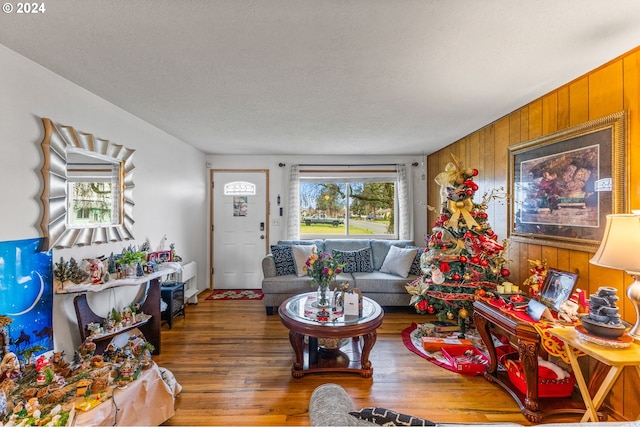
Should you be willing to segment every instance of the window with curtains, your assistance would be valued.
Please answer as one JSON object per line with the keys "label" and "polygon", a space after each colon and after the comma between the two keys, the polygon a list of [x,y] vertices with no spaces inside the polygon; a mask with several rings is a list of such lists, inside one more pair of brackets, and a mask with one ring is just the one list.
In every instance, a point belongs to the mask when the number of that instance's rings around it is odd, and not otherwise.
{"label": "window with curtains", "polygon": [[375,237],[398,238],[398,225],[396,219],[398,217],[397,174],[395,170],[389,171],[381,170],[337,171],[301,170],[299,180],[299,203],[300,215],[299,234],[301,238],[325,237],[330,238],[346,237],[357,238],[371,238]]}

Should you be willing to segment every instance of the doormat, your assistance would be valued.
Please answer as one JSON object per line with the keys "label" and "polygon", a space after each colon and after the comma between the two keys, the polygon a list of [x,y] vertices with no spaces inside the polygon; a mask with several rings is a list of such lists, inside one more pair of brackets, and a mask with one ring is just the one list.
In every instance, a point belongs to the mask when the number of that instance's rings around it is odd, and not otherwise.
{"label": "doormat", "polygon": [[412,322],[412,325],[402,331],[402,341],[406,348],[412,352],[434,364],[450,371],[468,375],[477,375],[476,373],[464,372],[458,371],[440,351],[431,352],[423,349],[421,337],[417,336],[417,324]]}
{"label": "doormat", "polygon": [[214,290],[211,295],[207,296],[204,300],[262,300],[264,296],[262,290],[254,289],[238,289],[236,290]]}

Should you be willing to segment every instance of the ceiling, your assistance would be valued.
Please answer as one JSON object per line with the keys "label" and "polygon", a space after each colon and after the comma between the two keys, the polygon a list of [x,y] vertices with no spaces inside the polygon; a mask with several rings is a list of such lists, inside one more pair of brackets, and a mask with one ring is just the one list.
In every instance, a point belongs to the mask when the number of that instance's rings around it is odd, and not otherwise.
{"label": "ceiling", "polygon": [[45,13],[36,14],[0,13],[0,43],[208,154],[336,154],[351,155],[428,154],[497,119],[565,83],[640,45],[640,0],[413,0],[45,0]]}

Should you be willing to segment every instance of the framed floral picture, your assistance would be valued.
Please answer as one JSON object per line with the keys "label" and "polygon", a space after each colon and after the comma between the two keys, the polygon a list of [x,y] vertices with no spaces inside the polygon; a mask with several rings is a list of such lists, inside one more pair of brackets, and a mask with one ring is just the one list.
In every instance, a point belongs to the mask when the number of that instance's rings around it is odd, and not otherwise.
{"label": "framed floral picture", "polygon": [[508,181],[510,198],[509,209],[509,236],[512,240],[595,252],[603,235],[607,214],[624,212],[626,200],[625,173],[626,133],[626,112],[620,112],[615,114],[514,146],[509,148],[509,177]]}

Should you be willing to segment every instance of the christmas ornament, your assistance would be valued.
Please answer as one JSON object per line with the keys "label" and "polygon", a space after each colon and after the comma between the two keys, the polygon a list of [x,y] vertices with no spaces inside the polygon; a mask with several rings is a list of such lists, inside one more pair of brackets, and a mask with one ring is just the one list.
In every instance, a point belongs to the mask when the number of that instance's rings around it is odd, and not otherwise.
{"label": "christmas ornament", "polygon": [[445,277],[441,270],[435,267],[432,271],[431,279],[433,283],[437,284],[441,284],[445,282]]}
{"label": "christmas ornament", "polygon": [[546,278],[548,268],[546,260],[528,260],[529,265],[530,267],[529,271],[531,275],[523,283],[524,286],[529,288],[529,293],[532,298],[538,296],[540,289]]}

